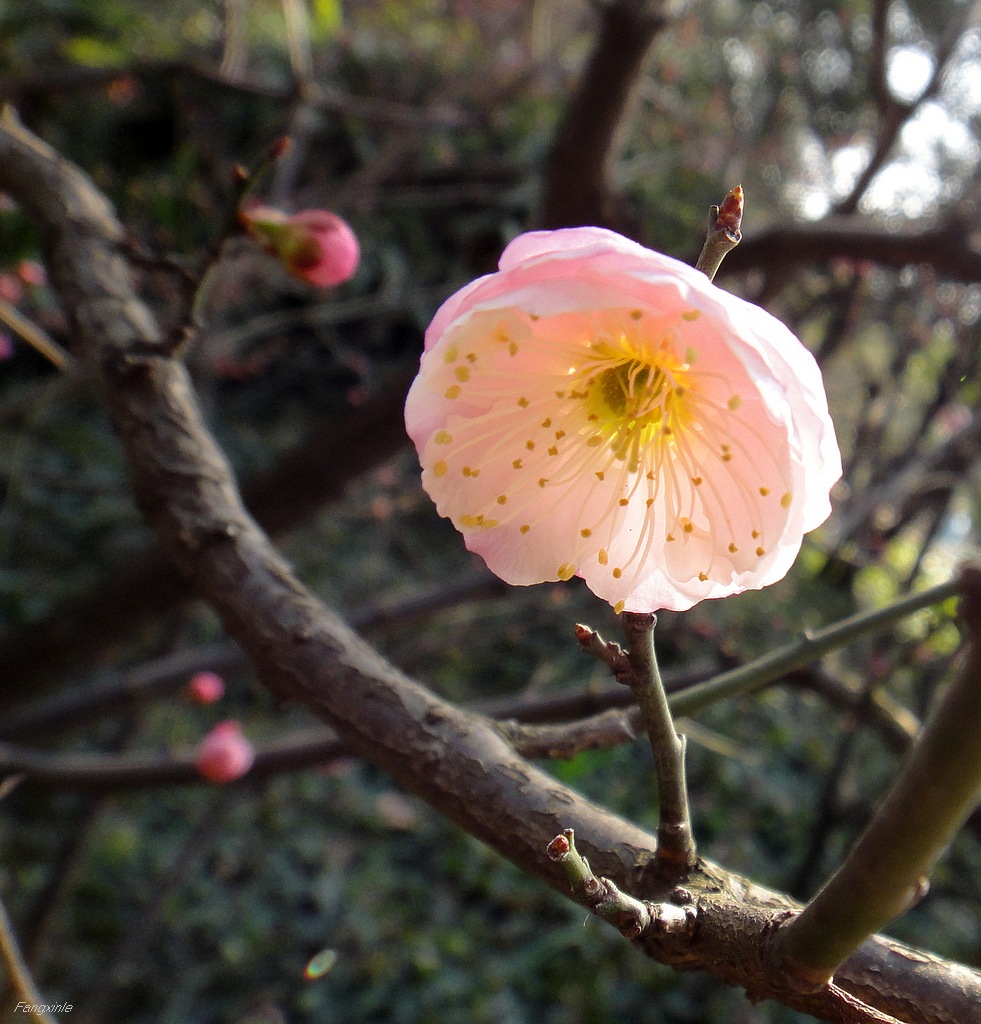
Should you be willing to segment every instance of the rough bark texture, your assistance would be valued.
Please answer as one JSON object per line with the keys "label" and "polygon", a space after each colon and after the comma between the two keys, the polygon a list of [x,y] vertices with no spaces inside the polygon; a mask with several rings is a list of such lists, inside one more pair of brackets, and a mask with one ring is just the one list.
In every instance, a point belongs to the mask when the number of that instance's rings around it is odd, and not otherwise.
{"label": "rough bark texture", "polygon": [[[110,208],[84,175],[7,117],[0,125],[0,186],[18,199],[43,232],[51,274],[76,333],[79,348],[98,376],[101,395],[127,454],[136,499],[174,562],[221,616],[228,631],[250,655],[262,679],[279,695],[301,701],[333,728],[345,743],[389,772],[397,782],[540,880],[564,891],[565,875],[545,854],[546,844],[563,828],[572,827],[594,869],[640,899],[665,895],[651,864],[652,837],[579,796],[517,755],[491,721],[448,705],[393,668],[300,585],[241,502],[225,458],[206,430],[185,367],[163,353],[154,321],[132,289],[119,242],[123,233]],[[636,942],[647,954],[682,969],[704,969],[760,998],[773,997],[826,1021],[854,1022],[878,1019],[830,989],[811,995],[796,993],[767,969],[767,939],[780,917],[794,910],[788,899],[702,861],[686,885],[698,910],[696,933],[689,943],[648,934]],[[884,940],[872,939],[848,960],[836,980],[875,1006],[908,1024],[963,1024],[977,1017],[981,988],[980,974]]]}

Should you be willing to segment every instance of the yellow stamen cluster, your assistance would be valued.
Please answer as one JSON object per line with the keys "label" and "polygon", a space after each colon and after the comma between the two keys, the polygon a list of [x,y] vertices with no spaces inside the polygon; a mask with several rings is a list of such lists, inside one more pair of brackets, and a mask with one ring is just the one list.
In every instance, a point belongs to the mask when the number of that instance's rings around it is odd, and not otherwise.
{"label": "yellow stamen cluster", "polygon": [[787,509],[792,499],[766,440],[746,413],[740,387],[709,366],[702,367],[684,336],[698,321],[698,310],[686,310],[672,322],[642,309],[612,309],[599,315],[569,314],[538,318],[514,313],[468,324],[443,356],[445,370],[436,385],[444,398],[467,409],[433,434],[424,461],[433,477],[445,483],[449,513],[463,529],[512,528],[522,543],[535,544],[540,529],[556,531],[556,524],[574,520],[567,546],[553,568],[554,577],[567,580],[591,559],[617,580],[635,578],[652,552],[667,544],[692,545],[685,578],[726,580],[767,555],[768,499]]}

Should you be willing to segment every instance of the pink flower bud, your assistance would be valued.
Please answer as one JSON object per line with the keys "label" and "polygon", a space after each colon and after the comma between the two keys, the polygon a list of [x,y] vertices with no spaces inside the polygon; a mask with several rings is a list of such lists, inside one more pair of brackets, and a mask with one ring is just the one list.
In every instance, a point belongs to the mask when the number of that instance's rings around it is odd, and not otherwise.
{"label": "pink flower bud", "polygon": [[198,748],[196,758],[196,766],[202,776],[212,781],[222,783],[232,781],[246,774],[253,764],[255,756],[253,747],[244,735],[238,722],[234,720],[226,720],[215,726],[204,738]]}
{"label": "pink flower bud", "polygon": [[13,304],[19,303],[23,297],[23,287],[19,279],[13,274],[9,272],[0,272],[0,300]]}
{"label": "pink flower bud", "polygon": [[195,674],[188,683],[188,695],[196,702],[202,704],[210,704],[216,702],[224,695],[225,687],[222,677],[216,673],[208,671],[203,671]]}
{"label": "pink flower bud", "polygon": [[16,273],[23,284],[33,287],[43,287],[47,282],[47,278],[45,269],[37,260],[23,259],[16,266]]}
{"label": "pink flower bud", "polygon": [[0,332],[0,361],[6,360],[12,357],[14,353],[14,346],[12,337],[7,332]]}
{"label": "pink flower bud", "polygon": [[329,287],[346,281],[356,272],[360,257],[359,243],[353,231],[343,219],[326,210],[306,210],[290,215],[272,207],[253,205],[242,210],[240,216],[244,226],[266,250],[277,256],[291,275],[320,287]]}

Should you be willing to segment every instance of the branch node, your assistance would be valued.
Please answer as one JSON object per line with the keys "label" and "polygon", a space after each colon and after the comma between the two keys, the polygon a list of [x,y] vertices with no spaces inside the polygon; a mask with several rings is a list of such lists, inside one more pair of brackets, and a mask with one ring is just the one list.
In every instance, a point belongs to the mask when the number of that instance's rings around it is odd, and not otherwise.
{"label": "branch node", "polygon": [[698,911],[691,903],[681,907],[675,903],[653,903],[636,899],[621,891],[610,878],[594,876],[585,859],[576,851],[573,829],[566,829],[547,845],[548,857],[564,867],[574,895],[578,902],[596,915],[614,926],[627,939],[633,940],[650,931],[661,937],[689,941],[693,935]]}
{"label": "branch node", "polygon": [[617,643],[605,641],[598,632],[583,624],[575,624],[576,639],[583,651],[596,657],[608,667],[618,682],[625,683],[626,678],[630,671],[630,660],[625,651]]}

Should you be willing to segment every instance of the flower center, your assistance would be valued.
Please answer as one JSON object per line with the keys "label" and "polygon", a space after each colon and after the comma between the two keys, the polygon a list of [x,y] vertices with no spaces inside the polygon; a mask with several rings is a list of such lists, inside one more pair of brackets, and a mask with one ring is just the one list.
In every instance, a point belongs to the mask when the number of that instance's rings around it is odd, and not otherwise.
{"label": "flower center", "polygon": [[[685,400],[686,388],[680,381],[688,367],[678,363],[665,343],[661,345],[656,357],[652,360],[645,358],[624,338],[617,347],[603,341],[593,346],[591,361],[579,370],[585,384],[573,393],[583,398],[587,419],[599,437],[608,444],[615,459],[626,462],[629,471],[636,472],[642,462],[641,453],[651,445],[670,446],[675,431],[689,419]],[[596,361],[607,364],[603,370],[595,371]]]}

